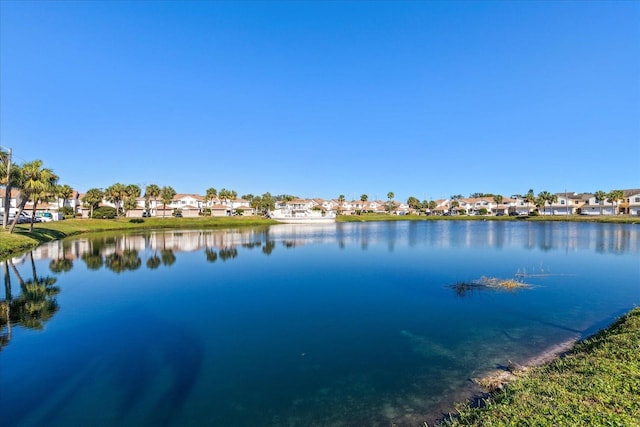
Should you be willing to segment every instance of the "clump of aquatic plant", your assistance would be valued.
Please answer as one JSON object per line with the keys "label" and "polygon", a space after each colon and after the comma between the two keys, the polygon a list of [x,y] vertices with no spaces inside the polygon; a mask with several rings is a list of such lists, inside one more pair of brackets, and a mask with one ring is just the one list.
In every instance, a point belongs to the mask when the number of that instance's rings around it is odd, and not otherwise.
{"label": "clump of aquatic plant", "polygon": [[505,279],[483,276],[479,279],[466,282],[459,281],[449,287],[453,289],[457,296],[464,296],[470,292],[491,289],[500,290],[500,289],[512,291],[523,288],[530,288],[531,286],[517,279]]}

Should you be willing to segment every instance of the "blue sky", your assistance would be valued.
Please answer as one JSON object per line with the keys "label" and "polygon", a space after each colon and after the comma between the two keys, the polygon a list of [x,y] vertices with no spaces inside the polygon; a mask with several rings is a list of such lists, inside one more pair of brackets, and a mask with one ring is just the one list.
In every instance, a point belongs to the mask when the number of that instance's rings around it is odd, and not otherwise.
{"label": "blue sky", "polygon": [[304,197],[357,198],[362,194],[384,199],[391,190],[399,200],[412,196],[427,200],[482,191],[509,195],[528,191],[590,191],[640,187],[640,2],[429,2],[301,1],[297,2],[9,1],[0,1],[0,145],[12,148],[17,163],[40,159],[60,176],[60,182],[83,191],[116,183],[170,185],[180,193],[204,193],[208,187],[235,189],[239,194],[286,193]]}

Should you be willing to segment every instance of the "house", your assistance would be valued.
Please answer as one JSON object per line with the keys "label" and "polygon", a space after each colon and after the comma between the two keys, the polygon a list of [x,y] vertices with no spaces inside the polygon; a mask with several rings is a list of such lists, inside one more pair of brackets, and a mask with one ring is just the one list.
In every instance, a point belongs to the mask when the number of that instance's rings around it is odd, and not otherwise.
{"label": "house", "polygon": [[585,202],[581,208],[579,213],[582,215],[615,215],[615,204],[609,203],[605,200],[600,201],[596,200],[595,194],[587,194]]}
{"label": "house", "polygon": [[620,214],[626,214],[634,216],[640,216],[640,189],[630,189],[623,191],[623,198],[619,205],[619,210]]}

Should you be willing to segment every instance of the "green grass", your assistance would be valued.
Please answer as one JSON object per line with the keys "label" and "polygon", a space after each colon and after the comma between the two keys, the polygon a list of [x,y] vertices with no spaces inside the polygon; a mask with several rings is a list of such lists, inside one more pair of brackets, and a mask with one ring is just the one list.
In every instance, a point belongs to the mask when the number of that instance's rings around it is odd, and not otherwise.
{"label": "green grass", "polygon": [[485,407],[473,408],[468,405],[460,406],[456,418],[442,422],[444,426],[456,427],[461,426],[640,426],[640,308],[635,308],[606,329],[576,345],[569,354],[542,367],[532,368],[511,383],[502,391],[485,400]]}
{"label": "green grass", "polygon": [[429,216],[409,215],[366,214],[360,215],[340,215],[336,218],[338,222],[360,222],[383,221],[486,221],[545,221],[568,222],[588,222],[611,223],[621,223],[640,224],[640,217],[636,216],[621,215],[613,216],[583,216],[579,215],[559,216],[537,216],[519,217],[499,216],[463,215],[445,216],[433,215]]}

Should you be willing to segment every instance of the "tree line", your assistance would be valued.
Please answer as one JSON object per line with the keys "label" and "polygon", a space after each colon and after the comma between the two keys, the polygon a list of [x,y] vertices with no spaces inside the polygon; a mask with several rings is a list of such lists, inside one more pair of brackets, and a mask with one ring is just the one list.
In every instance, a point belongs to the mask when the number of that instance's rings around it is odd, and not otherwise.
{"label": "tree line", "polygon": [[[50,168],[44,167],[42,160],[36,160],[19,165],[11,165],[11,152],[0,148],[0,187],[6,188],[4,206],[9,207],[12,189],[19,189],[22,196],[18,207],[18,212],[9,225],[9,209],[4,210],[2,220],[3,229],[9,227],[9,233],[13,232],[27,203],[32,201],[30,231],[33,231],[33,224],[38,204],[63,200],[63,206],[73,194],[73,189],[68,185],[58,185],[59,178]],[[104,199],[114,204],[117,215],[125,215],[130,210],[138,207],[138,199],[143,191],[137,184],[123,184],[118,182],[104,189],[90,188],[82,198],[83,205],[90,209],[90,217]],[[256,212],[264,214],[274,209],[276,202],[294,200],[296,196],[285,194],[272,196],[268,191],[260,195],[247,194],[242,196]],[[156,184],[150,184],[144,188],[145,210],[149,209],[151,199],[156,206],[159,199],[163,205],[163,215],[177,193],[170,185],[161,187]],[[546,212],[546,206],[557,202],[557,195],[544,190],[536,195],[531,188],[525,195],[517,195],[511,197],[521,197],[529,206],[533,206]],[[205,203],[217,199],[229,203],[237,199],[237,192],[223,188],[218,190],[212,187],[205,190]],[[623,190],[614,190],[607,192],[599,190],[592,194],[600,205],[605,201],[614,205],[624,196]],[[432,210],[438,205],[434,200],[425,201],[410,195],[407,201],[408,207],[420,211]],[[498,206],[504,199],[503,195],[488,193],[472,193],[470,197],[492,197]],[[394,193],[389,191],[385,209],[389,212],[395,211]],[[451,196],[451,207],[459,206],[459,200],[463,198],[460,194]],[[363,194],[359,197],[362,202],[368,201],[368,194]],[[341,193],[337,200],[342,204],[345,200],[345,196]],[[213,215],[213,210],[205,208],[205,214]]]}

